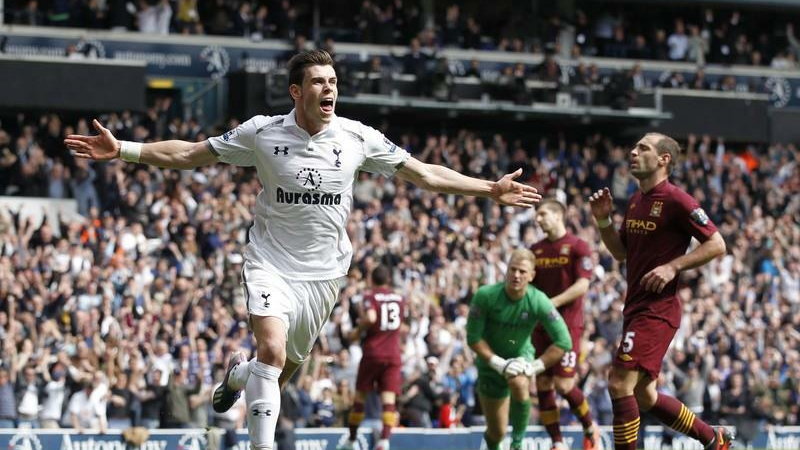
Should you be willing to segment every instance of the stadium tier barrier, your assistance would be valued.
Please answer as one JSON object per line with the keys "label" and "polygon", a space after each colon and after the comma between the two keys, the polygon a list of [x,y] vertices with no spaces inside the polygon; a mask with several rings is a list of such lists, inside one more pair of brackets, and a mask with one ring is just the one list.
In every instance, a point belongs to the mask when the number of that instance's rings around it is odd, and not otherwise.
{"label": "stadium tier barrier", "polygon": [[[80,433],[69,429],[53,430],[31,429],[0,429],[0,448],[12,450],[181,450],[246,450],[250,448],[246,430],[238,430],[235,435],[237,443],[225,448],[222,429],[161,429],[151,430],[148,439],[140,447],[129,446],[123,441],[120,430],[112,430],[104,434],[89,432]],[[482,442],[483,427],[436,429],[404,428],[395,430],[392,439],[392,450],[424,450],[428,449],[447,450],[484,449]],[[347,439],[348,433],[346,428],[304,428],[294,430],[295,450],[335,450],[340,443]],[[800,427],[789,427],[762,427],[747,448],[777,450],[800,450]],[[662,426],[649,426],[644,429],[643,442],[645,450],[693,450],[702,448],[698,442],[682,435],[675,436],[668,444]],[[523,444],[523,450],[550,450],[550,439],[542,426],[529,426]],[[581,447],[581,429],[577,426],[563,427],[565,443],[571,448]],[[373,447],[374,438],[369,429],[362,427],[355,450],[367,450]],[[610,427],[601,427],[605,448],[613,448],[613,438]],[[501,448],[508,449],[508,437]]]}
{"label": "stadium tier barrier", "polygon": [[[272,39],[256,42],[240,37],[171,35],[167,36],[134,32],[103,31],[68,28],[0,25],[0,34],[8,39],[5,48],[6,55],[62,57],[68,45],[76,45],[78,52],[119,61],[145,61],[148,77],[197,77],[220,80],[229,72],[243,69],[252,72],[268,72],[278,68],[280,59],[293,49],[288,42]],[[715,82],[730,74],[736,79],[738,92],[755,86],[758,92],[766,93],[771,104],[777,108],[800,107],[800,70],[787,70],[756,66],[709,64],[703,67],[708,82]],[[609,75],[639,63],[645,78],[658,84],[675,71],[681,73],[690,81],[699,67],[695,63],[594,57],[583,57],[577,59],[557,58],[562,82],[566,83],[579,64],[596,65],[601,75]],[[523,63],[528,69],[537,67],[545,59],[543,54],[453,49],[440,49],[435,56],[445,56],[451,64],[466,70],[473,59],[477,60],[483,77],[490,81],[500,76],[502,68],[510,64]],[[364,65],[372,54],[388,62],[400,58],[409,51],[408,46],[392,46],[357,43],[336,43],[336,54],[349,63]]]}

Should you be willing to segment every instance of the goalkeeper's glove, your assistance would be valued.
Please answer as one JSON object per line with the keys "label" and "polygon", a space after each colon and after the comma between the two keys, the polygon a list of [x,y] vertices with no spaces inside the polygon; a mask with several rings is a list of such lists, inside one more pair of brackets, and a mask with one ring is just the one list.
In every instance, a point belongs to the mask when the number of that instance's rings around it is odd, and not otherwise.
{"label": "goalkeeper's glove", "polygon": [[524,361],[523,374],[528,377],[535,376],[541,373],[545,370],[545,366],[543,362],[539,359],[535,359],[533,362]]}
{"label": "goalkeeper's glove", "polygon": [[525,363],[522,359],[518,358],[507,360],[497,355],[493,355],[489,360],[490,367],[507,378],[511,378],[519,375],[523,372]]}

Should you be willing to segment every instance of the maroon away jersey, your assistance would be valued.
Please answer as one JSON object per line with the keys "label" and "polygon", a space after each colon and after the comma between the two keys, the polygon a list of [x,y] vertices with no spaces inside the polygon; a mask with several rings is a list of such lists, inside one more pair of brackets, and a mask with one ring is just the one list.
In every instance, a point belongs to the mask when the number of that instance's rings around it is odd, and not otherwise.
{"label": "maroon away jersey", "polygon": [[[532,284],[551,298],[563,292],[581,278],[591,279],[593,265],[591,259],[590,249],[587,243],[568,231],[563,237],[552,242],[546,238],[530,247],[536,258],[536,274]],[[573,301],[558,308],[569,329],[583,328],[583,295]]]}
{"label": "maroon away jersey", "polygon": [[387,288],[379,288],[366,293],[364,300],[365,308],[375,310],[377,314],[377,321],[368,329],[362,344],[363,350],[363,357],[387,361],[395,361],[399,363],[401,359],[400,334],[399,330],[405,316],[405,302],[402,296]]}
{"label": "maroon away jersey", "polygon": [[681,306],[676,294],[679,276],[677,276],[658,294],[646,291],[640,281],[644,275],[653,269],[685,254],[693,236],[702,243],[708,240],[717,230],[697,201],[688,194],[666,180],[646,193],[638,191],[630,199],[619,237],[626,248],[627,272],[627,292],[623,314],[627,318],[635,314],[653,316],[665,320],[674,327],[680,326]]}

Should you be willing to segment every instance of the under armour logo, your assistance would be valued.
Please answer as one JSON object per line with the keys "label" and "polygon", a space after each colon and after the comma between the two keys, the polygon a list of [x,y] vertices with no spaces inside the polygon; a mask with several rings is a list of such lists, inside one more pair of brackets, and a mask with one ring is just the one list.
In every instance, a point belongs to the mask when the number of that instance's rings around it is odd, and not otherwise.
{"label": "under armour logo", "polygon": [[275,146],[274,149],[274,155],[278,155],[280,153],[278,152],[283,152],[283,155],[286,156],[288,155],[288,150],[289,150],[288,146],[284,146],[283,148],[278,147],[280,146]]}
{"label": "under armour logo", "polygon": [[335,166],[337,167],[341,167],[340,155],[342,151],[334,148],[333,151],[333,152],[336,157]]}
{"label": "under armour logo", "polygon": [[268,300],[271,294],[267,293],[261,293],[261,295],[260,295],[264,300],[264,306],[265,308],[269,308],[270,304]]}
{"label": "under armour logo", "polygon": [[254,407],[251,411],[254,417],[255,416],[264,416],[266,417],[271,416],[271,410],[266,409],[262,410],[257,408],[258,407]]}

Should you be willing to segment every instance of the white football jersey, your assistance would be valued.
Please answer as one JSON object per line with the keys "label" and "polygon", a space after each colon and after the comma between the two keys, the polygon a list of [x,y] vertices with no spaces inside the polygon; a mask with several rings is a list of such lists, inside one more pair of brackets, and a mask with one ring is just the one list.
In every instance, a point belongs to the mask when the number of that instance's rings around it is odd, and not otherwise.
{"label": "white football jersey", "polygon": [[240,166],[255,166],[264,189],[258,194],[254,223],[250,230],[250,240],[246,252],[254,262],[265,262],[276,268],[287,278],[301,280],[327,280],[347,275],[352,256],[352,246],[345,228],[353,197],[353,185],[360,170],[390,176],[409,158],[408,152],[390,141],[380,132],[357,121],[335,117],[326,129],[312,137],[296,124],[294,110],[285,116],[256,116],[220,136],[209,138],[212,150],[220,161]]}

